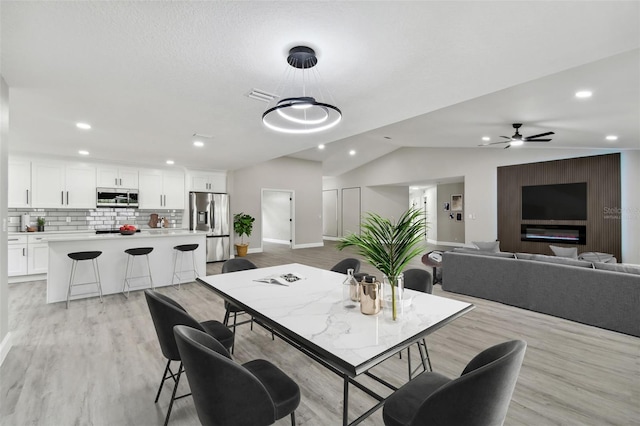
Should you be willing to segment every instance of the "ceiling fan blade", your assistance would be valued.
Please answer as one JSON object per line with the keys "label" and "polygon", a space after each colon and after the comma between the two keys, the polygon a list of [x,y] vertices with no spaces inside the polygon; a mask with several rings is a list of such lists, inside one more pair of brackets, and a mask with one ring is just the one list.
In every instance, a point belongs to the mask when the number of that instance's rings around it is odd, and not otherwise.
{"label": "ceiling fan blade", "polygon": [[505,136],[501,136],[499,137],[505,138],[511,140],[511,137]]}
{"label": "ceiling fan blade", "polygon": [[525,140],[534,139],[540,137],[556,134],[553,132],[545,132],[547,133],[543,133],[526,137],[525,136]]}
{"label": "ceiling fan blade", "polygon": [[551,141],[551,139],[526,139],[525,142],[547,142]]}
{"label": "ceiling fan blade", "polygon": [[491,145],[502,144],[510,142],[511,141],[501,141],[497,142],[489,143],[484,143],[477,146],[487,146]]}
{"label": "ceiling fan blade", "polygon": [[511,147],[511,144],[508,144],[508,145],[503,148],[506,149],[507,149]]}

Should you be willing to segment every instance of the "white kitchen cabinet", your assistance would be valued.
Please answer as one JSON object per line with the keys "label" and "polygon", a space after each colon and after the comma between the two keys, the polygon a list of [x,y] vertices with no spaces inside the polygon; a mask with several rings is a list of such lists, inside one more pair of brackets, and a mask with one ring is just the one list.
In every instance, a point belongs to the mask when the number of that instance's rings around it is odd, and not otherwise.
{"label": "white kitchen cabinet", "polygon": [[226,193],[226,172],[202,172],[192,171],[190,173],[189,188],[191,191],[216,192]]}
{"label": "white kitchen cabinet", "polygon": [[10,159],[8,162],[8,208],[22,208],[31,206],[31,163],[27,160],[16,160]]}
{"label": "white kitchen cabinet", "polygon": [[144,209],[175,209],[179,210],[184,209],[185,203],[185,195],[184,174],[180,172],[176,172],[157,170],[139,170],[139,208]]}
{"label": "white kitchen cabinet", "polygon": [[33,208],[96,208],[96,167],[84,164],[68,164],[56,162],[33,162],[31,169],[31,182],[33,194],[31,203]]}
{"label": "white kitchen cabinet", "polygon": [[138,170],[129,168],[105,167],[101,166],[97,168],[97,187],[118,188],[137,189],[139,184],[138,181]]}
{"label": "white kitchen cabinet", "polygon": [[28,249],[27,258],[28,256],[27,273],[28,275],[39,274],[46,274],[48,269],[48,243],[41,243],[39,244],[28,244]]}
{"label": "white kitchen cabinet", "polygon": [[8,246],[8,250],[7,275],[10,277],[15,276],[26,275],[28,267],[27,254],[28,256],[27,247],[27,240],[26,236],[10,236],[7,238]]}

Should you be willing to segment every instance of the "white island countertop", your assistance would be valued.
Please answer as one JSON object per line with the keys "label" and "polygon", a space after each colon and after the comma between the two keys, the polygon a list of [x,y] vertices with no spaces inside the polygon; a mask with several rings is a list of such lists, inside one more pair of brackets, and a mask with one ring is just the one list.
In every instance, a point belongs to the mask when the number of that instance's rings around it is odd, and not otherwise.
{"label": "white island countertop", "polygon": [[[154,287],[168,286],[172,284],[175,251],[173,247],[184,244],[199,244],[194,252],[196,267],[200,275],[206,275],[206,232],[167,228],[161,229],[144,230],[131,235],[122,235],[118,233],[97,234],[93,233],[80,233],[48,235],[42,240],[48,242],[49,258],[47,281],[47,303],[65,301],[72,263],[67,254],[74,252],[89,251],[101,251],[102,253],[97,259],[102,285],[103,295],[114,294],[122,291],[128,255],[124,252],[128,248],[153,247],[153,251],[148,255]],[[75,282],[89,282],[94,280],[91,262],[79,262]],[[145,256],[136,256],[132,276],[139,276],[148,274]],[[151,287],[149,280],[139,279],[130,284],[140,289]],[[183,269],[192,269],[191,253],[184,253],[183,258]],[[194,281],[193,274],[184,273],[182,282]],[[97,296],[97,292],[76,297],[72,295],[71,299]],[[96,286],[87,286],[87,290],[93,290]],[[83,289],[73,288],[78,292]],[[181,256],[177,256],[179,264]]]}
{"label": "white island countertop", "polygon": [[42,241],[50,242],[71,241],[101,240],[120,239],[151,238],[184,236],[189,235],[206,235],[206,232],[202,231],[195,231],[183,229],[176,229],[169,228],[165,229],[156,229],[142,230],[131,235],[123,235],[119,233],[112,233],[96,234],[95,231],[85,232],[48,234],[43,236]]}

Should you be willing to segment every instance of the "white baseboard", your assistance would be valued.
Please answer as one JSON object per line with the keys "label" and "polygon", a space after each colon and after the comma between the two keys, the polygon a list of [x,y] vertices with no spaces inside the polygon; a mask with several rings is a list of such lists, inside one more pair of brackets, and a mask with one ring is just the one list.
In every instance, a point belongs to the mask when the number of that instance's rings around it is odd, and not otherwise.
{"label": "white baseboard", "polygon": [[47,278],[47,274],[35,274],[31,275],[27,275],[8,277],[8,283],[13,283],[26,282],[33,281],[46,280]]}
{"label": "white baseboard", "polygon": [[314,243],[300,244],[294,245],[293,249],[311,248],[318,247],[322,247],[325,245],[321,242],[319,243]]}
{"label": "white baseboard", "polygon": [[0,365],[2,365],[12,346],[12,336],[11,332],[8,332],[0,344]]}
{"label": "white baseboard", "polygon": [[461,247],[465,247],[466,245],[466,243],[462,242],[450,242],[442,241],[438,241],[433,244],[446,246]]}
{"label": "white baseboard", "polygon": [[338,237],[324,236],[323,235],[323,240],[336,241],[340,240],[342,238]]}
{"label": "white baseboard", "polygon": [[287,245],[291,244],[290,243],[288,240],[284,240],[267,238],[263,238],[263,241],[271,243]]}
{"label": "white baseboard", "polygon": [[263,252],[263,248],[261,247],[257,248],[249,248],[247,252],[248,253],[261,253]]}

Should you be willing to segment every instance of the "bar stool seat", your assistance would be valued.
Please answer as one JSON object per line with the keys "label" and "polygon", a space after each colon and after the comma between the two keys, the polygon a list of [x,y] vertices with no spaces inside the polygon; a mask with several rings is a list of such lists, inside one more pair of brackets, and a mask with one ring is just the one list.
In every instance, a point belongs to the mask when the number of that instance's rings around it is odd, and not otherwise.
{"label": "bar stool seat", "polygon": [[[122,294],[127,298],[132,287],[130,281],[134,279],[148,278],[151,289],[155,289],[150,267],[150,264],[148,254],[152,252],[154,248],[152,247],[141,247],[126,249],[125,253],[129,255],[127,258],[127,263],[125,271],[125,277],[123,281],[123,285]],[[148,275],[132,276],[134,267],[135,257],[138,256],[145,256],[147,265]],[[144,288],[148,288],[146,285]]]}
{"label": "bar stool seat", "polygon": [[[174,265],[172,279],[172,284],[175,288],[180,289],[180,285],[182,281],[181,276],[185,273],[193,273],[194,277],[193,280],[199,276],[196,265],[194,252],[199,246],[199,244],[184,244],[180,245],[174,246]],[[190,253],[192,260],[192,269],[183,269],[183,258],[185,253]],[[178,258],[178,254],[180,258],[180,269],[177,268]],[[177,287],[175,282],[177,277]]]}
{"label": "bar stool seat", "polygon": [[[67,294],[66,306],[68,310],[72,289],[73,287],[85,285],[96,284],[101,303],[102,301],[102,291],[97,260],[97,259],[102,253],[102,251],[84,251],[82,252],[73,252],[67,254],[70,259],[72,259],[72,265],[70,277]],[[93,282],[75,283],[74,280],[78,262],[87,260],[91,260],[95,279]],[[77,295],[91,294],[88,292],[86,293],[75,294]]]}

